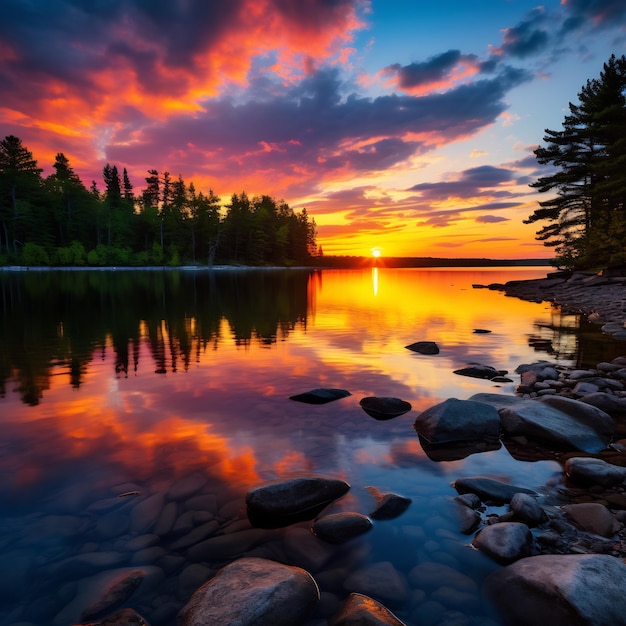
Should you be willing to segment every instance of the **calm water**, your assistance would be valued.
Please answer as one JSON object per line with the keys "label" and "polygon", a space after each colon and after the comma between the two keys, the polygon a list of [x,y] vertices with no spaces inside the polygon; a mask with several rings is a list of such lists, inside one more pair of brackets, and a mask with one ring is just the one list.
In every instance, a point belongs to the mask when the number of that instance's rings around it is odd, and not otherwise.
{"label": "calm water", "polygon": [[[498,624],[478,589],[485,575],[497,567],[467,545],[472,538],[458,533],[450,482],[461,476],[483,474],[538,488],[561,472],[554,461],[516,462],[504,448],[454,461],[432,461],[423,450],[412,426],[418,412],[449,397],[466,398],[480,391],[512,393],[515,383],[501,385],[454,375],[453,370],[473,361],[512,371],[520,364],[545,359],[568,364],[593,364],[618,353],[595,329],[546,305],[520,301],[473,285],[544,276],[547,269],[367,270],[361,271],[67,272],[0,273],[0,421],[3,433],[0,445],[0,624],[74,625],[102,587],[121,572],[143,569],[145,578],[128,603],[154,626],[174,624],[176,613],[195,588],[241,554],[261,556],[305,567],[315,576],[323,595],[319,610],[309,624],[324,624],[350,590],[377,596],[409,624]],[[328,510],[371,513],[376,506],[366,486],[410,496],[413,505],[397,519],[377,522],[369,533],[340,547],[323,544],[309,532],[309,522],[278,530],[250,529],[243,500],[247,490],[263,481],[301,472],[316,473],[348,480],[352,490]],[[372,395],[397,397],[412,403],[413,411],[390,421],[375,421],[360,409],[359,399]],[[327,405],[313,406],[291,401],[288,396],[320,387],[346,388],[353,395]],[[446,581],[421,581],[419,565],[441,563],[462,575]],[[197,559],[191,547],[211,537],[223,537],[211,559]],[[423,357],[403,347],[419,340],[437,341],[441,354]],[[474,328],[490,329],[490,334],[474,334]]]}

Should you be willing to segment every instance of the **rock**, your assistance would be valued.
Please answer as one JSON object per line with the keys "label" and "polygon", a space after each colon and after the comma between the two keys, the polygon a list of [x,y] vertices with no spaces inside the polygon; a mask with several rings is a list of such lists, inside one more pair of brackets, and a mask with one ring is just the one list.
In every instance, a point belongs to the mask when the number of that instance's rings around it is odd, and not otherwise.
{"label": "rock", "polygon": [[464,376],[482,379],[486,379],[490,380],[495,377],[501,375],[508,373],[501,370],[497,370],[491,366],[480,364],[472,364],[466,367],[456,370],[453,373]]}
{"label": "rock", "polygon": [[97,626],[149,626],[148,622],[141,616],[132,609],[128,608],[125,608],[97,622]]}
{"label": "rock", "polygon": [[382,493],[377,488],[369,486],[367,490],[377,502],[377,508],[369,515],[374,519],[379,519],[379,520],[396,518],[400,515],[408,508],[412,501],[408,498],[394,493]]}
{"label": "rock", "polygon": [[586,394],[580,401],[592,405],[608,414],[612,417],[622,417],[626,416],[626,398],[620,397],[604,392]]}
{"label": "rock", "polygon": [[303,520],[315,517],[326,505],[344,495],[350,488],[348,484],[341,480],[312,475],[305,477],[295,478],[284,481],[272,481],[248,491],[246,498],[246,503],[248,510],[248,516],[253,525],[264,527],[276,527],[288,525],[296,518]]}
{"label": "rock", "polygon": [[343,543],[372,529],[372,523],[368,517],[359,513],[351,512],[343,512],[319,518],[314,522],[312,529],[315,535],[326,542],[336,544]]}
{"label": "rock", "polygon": [[492,332],[491,330],[479,328],[472,329],[474,334],[488,334]]}
{"label": "rock", "polygon": [[85,609],[81,616],[81,620],[85,621],[100,617],[104,614],[118,607],[122,604],[130,597],[141,582],[143,578],[143,572],[136,570],[129,573],[125,573],[116,579],[109,582],[108,586],[102,590],[100,598],[94,603]]}
{"label": "rock", "polygon": [[410,403],[394,397],[376,397],[375,396],[362,398],[359,404],[366,413],[372,417],[380,421],[387,420],[397,417],[406,413],[412,408]]}
{"label": "rock", "polygon": [[224,559],[233,558],[245,553],[256,545],[269,538],[269,531],[258,529],[248,529],[243,531],[212,537],[194,545],[187,550],[187,557],[189,561],[197,563],[200,562],[220,561]]}
{"label": "rock", "polygon": [[157,493],[137,502],[131,514],[131,530],[134,532],[147,532],[155,525],[164,507],[164,495],[161,493]]}
{"label": "rock", "polygon": [[605,555],[540,555],[522,559],[489,575],[486,581],[486,591],[499,610],[506,624],[533,626],[570,626],[574,624],[601,626],[613,626],[624,623],[626,612],[626,595],[625,591],[626,565],[617,558]]}
{"label": "rock", "polygon": [[611,439],[616,426],[610,416],[595,407],[572,399],[556,396],[545,396],[538,400],[524,400],[501,409],[500,412],[502,427],[506,434],[513,437],[520,435],[550,443],[566,449],[572,449],[592,453],[596,453],[604,449]]}
{"label": "rock", "polygon": [[167,499],[176,501],[180,500],[184,500],[196,494],[203,486],[207,484],[207,477],[197,474],[193,474],[182,479],[170,487],[167,493]]}
{"label": "rock", "polygon": [[434,355],[439,354],[440,351],[438,346],[435,342],[427,341],[421,341],[405,346],[406,349],[426,355]]}
{"label": "rock", "polygon": [[565,464],[565,473],[568,479],[575,483],[583,486],[598,485],[605,487],[617,486],[626,480],[626,468],[611,464],[601,459],[590,457],[573,457],[568,459]]}
{"label": "rock", "polygon": [[488,404],[466,400],[459,400],[452,397],[443,402],[426,409],[417,418],[414,425],[415,430],[430,443],[438,444],[461,441],[478,441],[488,438],[498,438],[500,431],[500,417],[497,410]]}
{"label": "rock", "polygon": [[523,493],[531,495],[538,495],[533,491],[525,488],[512,485],[484,477],[478,476],[476,477],[465,477],[457,479],[453,485],[459,494],[474,493],[483,501],[491,501],[499,503],[505,503],[510,502],[516,493]]}
{"label": "rock", "polygon": [[474,441],[458,441],[435,444],[431,443],[425,438],[419,435],[420,444],[427,457],[436,462],[461,460],[473,454],[482,453],[500,449],[502,446],[500,440],[496,438],[486,438],[482,440]]}
{"label": "rock", "polygon": [[349,391],[335,388],[319,388],[307,392],[289,397],[289,399],[310,404],[323,404],[352,395]]}
{"label": "rock", "polygon": [[408,577],[411,584],[414,588],[420,589],[429,592],[444,586],[450,586],[460,591],[474,594],[478,593],[478,585],[472,578],[460,572],[445,564],[433,562],[424,562],[414,567],[409,573]]}
{"label": "rock", "polygon": [[389,561],[373,563],[362,567],[349,574],[344,583],[344,588],[350,592],[362,593],[384,602],[403,602],[407,598],[409,591],[407,583],[403,575],[397,571]]}
{"label": "rock", "polygon": [[621,526],[609,509],[600,503],[580,503],[576,504],[563,505],[562,509],[575,523],[579,527],[583,530],[604,537],[612,537]]}
{"label": "rock", "polygon": [[508,564],[525,557],[529,556],[532,545],[532,535],[527,525],[519,522],[502,522],[487,526],[478,532],[472,543],[473,546],[499,563]]}
{"label": "rock", "polygon": [[522,493],[516,493],[513,497],[510,502],[511,511],[515,519],[523,522],[530,526],[537,526],[547,520],[547,516],[545,512],[534,497],[528,494]]}
{"label": "rock", "polygon": [[356,593],[351,593],[348,597],[339,613],[330,622],[331,626],[404,626],[404,622],[401,621],[390,611],[386,607],[370,597]]}
{"label": "rock", "polygon": [[177,622],[178,626],[228,626],[235,624],[242,626],[265,624],[276,626],[297,626],[303,623],[319,601],[319,590],[313,578],[305,570],[260,558],[243,558],[219,570],[215,577],[198,589],[179,613]]}
{"label": "rock", "polygon": [[200,542],[215,534],[219,527],[219,523],[215,520],[211,520],[211,521],[196,527],[190,532],[172,543],[170,547],[171,550],[179,550],[187,548]]}
{"label": "rock", "polygon": [[481,520],[480,514],[475,510],[466,505],[464,502],[455,498],[457,516],[459,520],[459,530],[465,534],[470,534],[477,528]]}

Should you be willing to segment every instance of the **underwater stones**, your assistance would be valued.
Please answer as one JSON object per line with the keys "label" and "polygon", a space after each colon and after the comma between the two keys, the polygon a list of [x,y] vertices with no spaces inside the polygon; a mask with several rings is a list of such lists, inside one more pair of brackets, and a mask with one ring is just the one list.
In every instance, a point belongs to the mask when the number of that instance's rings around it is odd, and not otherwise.
{"label": "underwater stones", "polygon": [[529,555],[532,547],[532,535],[527,525],[520,522],[501,522],[487,526],[478,532],[472,542],[473,546],[499,563],[508,564]]}
{"label": "underwater stones", "polygon": [[369,563],[353,571],[346,579],[343,586],[346,591],[361,593],[372,596],[380,601],[394,603],[405,601],[409,593],[409,587],[405,578],[389,561]]}
{"label": "underwater stones", "polygon": [[309,404],[323,404],[352,395],[349,391],[336,388],[318,388],[310,391],[288,397],[292,400]]}
{"label": "underwater stones", "polygon": [[304,622],[319,601],[319,591],[316,583],[309,573],[302,569],[259,558],[242,558],[223,568],[210,580],[199,588],[179,613],[177,622],[178,626],[202,626],[209,624],[216,626],[271,624],[275,626],[296,626]]}
{"label": "underwater stones", "polygon": [[604,460],[591,457],[572,457],[565,462],[565,472],[568,479],[577,484],[582,485],[599,485],[605,487],[609,487],[621,484],[626,478],[626,468],[610,464]]}
{"label": "underwater stones", "polygon": [[302,520],[311,519],[317,515],[326,505],[347,493],[350,487],[347,483],[341,480],[312,475],[305,477],[300,477],[282,481],[272,481],[250,490],[246,495],[246,502],[249,518],[252,524],[263,527],[277,527],[290,524],[296,519]]}
{"label": "underwater stones", "polygon": [[369,396],[361,399],[359,403],[362,409],[369,415],[375,419],[382,421],[392,419],[406,413],[412,409],[411,404],[398,398],[390,397],[381,397]]}
{"label": "underwater stones", "polygon": [[85,609],[81,615],[81,620],[85,621],[100,617],[124,603],[133,593],[143,579],[143,572],[139,570],[135,570],[130,572],[122,574],[115,579],[110,581],[106,587],[102,589],[101,594],[97,601]]}
{"label": "underwater stones", "polygon": [[450,398],[425,410],[417,417],[414,426],[415,430],[430,443],[437,444],[462,441],[480,441],[486,438],[498,438],[500,431],[500,417],[498,411],[492,406],[484,403],[467,400],[459,400],[455,398]]}
{"label": "underwater stones", "polygon": [[507,624],[538,626],[549,624],[553,626],[569,626],[573,624],[592,624],[596,626],[612,626],[623,623],[626,612],[626,595],[625,590],[626,566],[620,559],[605,555],[541,555],[524,558],[496,571],[487,577],[485,589]]}
{"label": "underwater stones", "polygon": [[404,626],[404,622],[400,621],[396,616],[383,605],[372,598],[358,593],[351,593],[348,597],[339,613],[330,622],[332,626]]}
{"label": "underwater stones", "polygon": [[485,477],[478,476],[476,477],[468,477],[458,478],[453,485],[459,494],[474,493],[483,501],[491,501],[499,503],[506,503],[510,502],[516,493],[525,493],[531,495],[537,495],[534,491]]}
{"label": "underwater stones", "polygon": [[406,349],[426,355],[434,355],[439,354],[440,351],[438,346],[435,342],[429,341],[419,341],[406,346],[405,347]]}
{"label": "underwater stones", "polygon": [[336,544],[343,543],[360,535],[368,531],[372,528],[372,523],[368,517],[362,514],[354,512],[343,512],[330,515],[316,519],[312,527],[314,534],[321,539],[329,543]]}

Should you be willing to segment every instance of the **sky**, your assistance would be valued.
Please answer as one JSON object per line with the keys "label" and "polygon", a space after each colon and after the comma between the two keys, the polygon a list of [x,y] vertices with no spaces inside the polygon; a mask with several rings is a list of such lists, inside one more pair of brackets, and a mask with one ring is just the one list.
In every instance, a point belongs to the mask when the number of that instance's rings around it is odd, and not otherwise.
{"label": "sky", "polygon": [[550,0],[541,5],[523,0],[67,0],[3,0],[0,26],[0,138],[16,134],[48,176],[57,153],[62,151],[87,187],[94,179],[102,190],[102,170],[106,162],[126,170],[139,193],[151,168],[194,183],[197,190],[213,190],[226,205],[233,193],[271,196],[313,216],[324,254],[401,256],[533,258],[551,257],[552,250],[533,238],[541,224],[522,224],[544,198],[528,185],[548,171],[539,167],[532,151],[542,143],[545,129],[559,130],[569,107],[588,79],[597,78],[609,56],[626,54],[626,3],[622,0]]}

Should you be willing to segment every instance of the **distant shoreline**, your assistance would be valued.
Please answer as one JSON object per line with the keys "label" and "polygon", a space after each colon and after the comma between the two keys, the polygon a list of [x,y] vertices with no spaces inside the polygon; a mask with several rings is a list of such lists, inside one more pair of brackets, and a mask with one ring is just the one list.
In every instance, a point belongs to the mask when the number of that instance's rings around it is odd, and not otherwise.
{"label": "distant shoreline", "polygon": [[20,265],[0,266],[0,271],[15,272],[42,271],[208,271],[289,270],[361,269],[368,267],[373,267],[395,269],[408,268],[423,269],[448,268],[531,267],[542,267],[551,268],[550,259],[495,260],[491,259],[449,259],[425,257],[386,257],[382,258],[352,257],[326,257],[322,262],[310,265],[287,266],[201,265],[166,266],[24,266]]}

